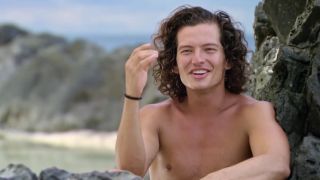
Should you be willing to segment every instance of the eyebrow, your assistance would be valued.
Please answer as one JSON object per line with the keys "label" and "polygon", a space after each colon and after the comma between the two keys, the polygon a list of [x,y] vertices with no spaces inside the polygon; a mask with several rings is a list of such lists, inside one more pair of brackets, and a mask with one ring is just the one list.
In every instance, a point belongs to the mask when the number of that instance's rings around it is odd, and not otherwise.
{"label": "eyebrow", "polygon": [[178,50],[186,48],[192,48],[192,46],[190,45],[181,45],[183,46],[178,46]]}
{"label": "eyebrow", "polygon": [[222,45],[215,43],[208,43],[201,46],[204,47],[208,47],[208,46],[212,47],[212,46],[216,48],[222,47],[220,46]]}
{"label": "eyebrow", "polygon": [[[204,47],[211,46],[217,47],[220,47],[220,45],[216,43],[207,43],[200,46]],[[188,45],[180,45],[182,46],[178,46],[178,50],[185,48],[191,48],[194,46]]]}

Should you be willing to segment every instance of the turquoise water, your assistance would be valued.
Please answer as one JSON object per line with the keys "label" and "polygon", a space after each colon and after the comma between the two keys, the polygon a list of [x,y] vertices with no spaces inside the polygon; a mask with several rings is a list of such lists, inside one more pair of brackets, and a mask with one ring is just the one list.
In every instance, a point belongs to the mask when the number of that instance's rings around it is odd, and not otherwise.
{"label": "turquoise water", "polygon": [[103,171],[115,168],[115,163],[114,156],[112,152],[104,152],[96,150],[70,149],[66,148],[54,147],[46,145],[36,144],[17,141],[10,141],[0,138],[0,169],[5,168],[8,164],[12,163],[16,164],[21,163],[27,166],[34,172],[37,174],[42,170],[49,167],[56,167],[67,170],[67,171],[77,173],[93,171],[94,170],[99,171]]}

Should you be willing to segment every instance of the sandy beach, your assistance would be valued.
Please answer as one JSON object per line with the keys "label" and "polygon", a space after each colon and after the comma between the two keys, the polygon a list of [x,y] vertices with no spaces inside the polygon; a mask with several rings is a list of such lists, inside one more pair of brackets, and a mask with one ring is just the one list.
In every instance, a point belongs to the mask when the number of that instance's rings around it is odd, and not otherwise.
{"label": "sandy beach", "polygon": [[80,130],[64,132],[47,133],[45,132],[25,132],[13,130],[0,130],[0,137],[7,139],[5,140],[10,140],[23,141],[32,143],[43,144],[60,147],[73,148],[80,148],[84,149],[93,150],[105,151],[114,152],[115,148],[116,132],[98,132],[90,130]]}

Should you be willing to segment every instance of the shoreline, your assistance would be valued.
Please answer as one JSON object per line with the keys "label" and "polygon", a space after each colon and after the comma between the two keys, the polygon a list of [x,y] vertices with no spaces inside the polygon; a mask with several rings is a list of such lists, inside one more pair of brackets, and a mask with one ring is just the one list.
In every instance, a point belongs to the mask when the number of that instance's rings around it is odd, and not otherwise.
{"label": "shoreline", "polygon": [[116,136],[117,132],[100,132],[89,130],[77,130],[62,132],[55,132],[51,133],[45,132],[28,132],[15,130],[11,130],[1,129],[0,134],[0,140],[19,141],[28,142],[37,144],[41,144],[65,148],[78,148],[88,150],[107,151],[114,154],[115,148]]}

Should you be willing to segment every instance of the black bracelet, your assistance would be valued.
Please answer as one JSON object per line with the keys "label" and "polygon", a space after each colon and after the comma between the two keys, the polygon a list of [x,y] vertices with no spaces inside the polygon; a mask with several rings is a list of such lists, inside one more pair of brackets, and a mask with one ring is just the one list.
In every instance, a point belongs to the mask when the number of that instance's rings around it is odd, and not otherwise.
{"label": "black bracelet", "polygon": [[143,98],[141,97],[136,97],[125,94],[124,95],[125,97],[131,100],[140,100]]}

